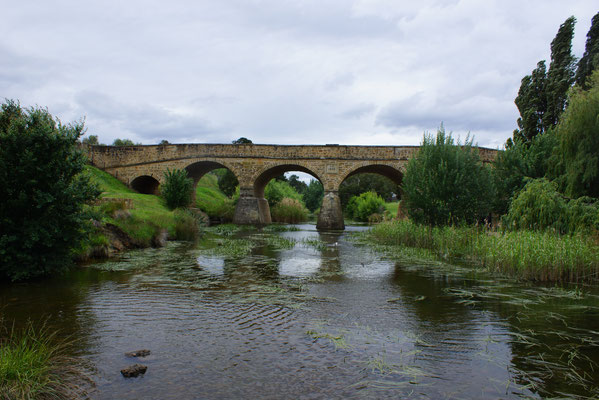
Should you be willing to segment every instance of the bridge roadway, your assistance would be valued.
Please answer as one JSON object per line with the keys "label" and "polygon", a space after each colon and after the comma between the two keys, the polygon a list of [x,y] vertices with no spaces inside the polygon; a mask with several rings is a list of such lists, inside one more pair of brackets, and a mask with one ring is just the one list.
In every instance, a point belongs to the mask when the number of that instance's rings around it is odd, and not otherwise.
{"label": "bridge roadway", "polygon": [[[240,185],[240,197],[235,210],[233,223],[262,225],[271,223],[270,208],[264,196],[265,185],[273,178],[289,171],[301,171],[311,175],[323,184],[324,196],[317,224],[317,229],[344,229],[343,215],[338,193],[341,183],[350,176],[361,173],[375,173],[385,176],[400,185],[408,160],[418,151],[419,146],[358,146],[336,145],[278,145],[256,144],[169,144],[165,145],[111,146],[86,146],[91,164],[109,173],[136,191],[143,193],[156,193],[167,169],[185,169],[196,185],[203,175],[214,169],[227,168],[237,177]],[[485,163],[492,163],[498,150],[479,148],[480,159]]]}

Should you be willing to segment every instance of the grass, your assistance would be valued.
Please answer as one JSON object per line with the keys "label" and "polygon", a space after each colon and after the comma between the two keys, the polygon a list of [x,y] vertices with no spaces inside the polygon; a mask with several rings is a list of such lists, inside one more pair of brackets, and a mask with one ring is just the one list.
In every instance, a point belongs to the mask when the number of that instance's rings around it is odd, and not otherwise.
{"label": "grass", "polygon": [[40,329],[34,329],[30,322],[21,330],[13,328],[7,332],[0,333],[0,400],[50,399],[68,399],[87,398],[86,391],[92,384],[85,366],[81,360],[68,356],[67,350],[72,343],[68,340],[58,339],[56,333],[51,333],[45,325]]}
{"label": "grass", "polygon": [[493,232],[477,227],[430,227],[416,224],[408,220],[381,223],[363,234],[366,241],[375,244],[391,245],[399,249],[408,248],[419,249],[418,255],[441,259],[459,259],[490,270],[529,280],[574,282],[593,281],[599,279],[599,245],[589,237],[578,235],[562,235],[546,232],[516,231],[512,232]]}
{"label": "grass", "polygon": [[218,184],[217,176],[211,173],[208,173],[203,176],[198,183],[196,189],[196,205],[207,214],[212,217],[220,217],[227,221],[231,221],[233,217],[235,209],[234,201],[229,198],[219,189]]}
{"label": "grass", "polygon": [[384,206],[386,211],[389,213],[392,218],[395,218],[397,215],[399,201],[395,201],[397,202],[386,202]]}

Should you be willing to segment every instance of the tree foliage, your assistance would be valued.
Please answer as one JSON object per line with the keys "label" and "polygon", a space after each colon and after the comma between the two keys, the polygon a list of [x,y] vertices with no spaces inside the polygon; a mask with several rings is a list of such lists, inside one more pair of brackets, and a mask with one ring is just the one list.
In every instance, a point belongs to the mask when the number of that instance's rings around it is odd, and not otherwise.
{"label": "tree foliage", "polygon": [[[556,36],[551,44],[551,60],[548,72],[546,70],[545,61],[540,61],[533,72],[522,79],[518,95],[515,100],[520,116],[517,121],[518,126],[513,135],[513,142],[519,141],[527,144],[537,135],[547,131],[556,125],[566,105],[568,91],[574,82],[575,68],[575,58],[571,51],[574,28],[576,21],[575,17],[569,17],[560,27]],[[511,145],[512,141],[508,139],[508,145]]]}
{"label": "tree foliage", "polygon": [[129,139],[122,139],[118,138],[114,140],[112,144],[114,146],[133,146],[135,145],[133,141]]}
{"label": "tree foliage", "polygon": [[315,180],[311,180],[307,187],[305,194],[303,196],[306,207],[312,212],[314,212],[321,207],[322,202],[324,195],[324,187],[319,181],[314,179]]}
{"label": "tree foliage", "polygon": [[84,144],[91,145],[100,145],[99,140],[97,135],[90,135],[82,139],[82,143]]}
{"label": "tree foliage", "polygon": [[160,187],[161,194],[165,201],[167,206],[172,209],[189,206],[192,200],[193,180],[188,177],[187,171],[180,169],[172,169],[174,170],[167,169],[164,175],[165,181]]}
{"label": "tree foliage", "polygon": [[587,82],[593,71],[599,68],[599,11],[592,19],[591,26],[587,34],[587,39],[585,47],[585,52],[579,61],[576,73],[576,82],[583,90],[587,90],[590,86],[588,82]]}
{"label": "tree foliage", "polygon": [[83,123],[64,125],[54,119],[45,108],[22,109],[18,103],[10,100],[0,106],[0,199],[0,279],[18,280],[56,273],[65,269],[69,262],[72,249],[77,246],[82,238],[85,218],[83,211],[84,203],[94,199],[99,193],[82,172],[85,164],[85,156],[78,150],[77,143],[84,130]]}
{"label": "tree foliage", "polygon": [[496,189],[496,196],[493,208],[494,212],[500,214],[505,214],[508,210],[510,202],[517,193],[525,186],[527,179],[541,178],[547,176],[550,168],[550,159],[557,143],[557,137],[552,129],[550,131],[536,136],[527,144],[519,140],[515,141],[511,146],[505,148],[505,150],[498,153],[491,171]]}
{"label": "tree foliage", "polygon": [[346,214],[348,217],[357,221],[367,222],[373,214],[383,214],[385,209],[384,207],[385,201],[375,192],[365,192],[358,196],[354,196],[349,199],[346,209]]}
{"label": "tree foliage", "polygon": [[575,87],[571,94],[568,107],[556,129],[556,133],[559,143],[556,148],[553,164],[554,173],[557,177],[560,188],[567,195],[574,198],[584,196],[599,197],[599,69],[591,75],[589,82],[591,87],[586,91]]}
{"label": "tree foliage", "polygon": [[494,197],[494,190],[489,169],[482,165],[477,150],[472,147],[472,140],[467,138],[464,145],[455,144],[451,134],[447,135],[442,125],[435,138],[431,135],[425,134],[419,151],[409,162],[404,177],[402,202],[409,215],[415,222],[433,225],[440,225],[464,223],[473,223],[487,216],[491,209],[491,204]]}
{"label": "tree foliage", "polygon": [[219,188],[226,196],[231,197],[234,195],[239,184],[237,177],[230,170],[225,168],[214,170],[214,172],[217,177],[217,183]]}
{"label": "tree foliage", "polygon": [[543,123],[546,130],[554,126],[558,123],[560,116],[566,107],[568,91],[574,82],[575,73],[576,59],[571,51],[576,19],[572,16],[567,19],[560,27],[556,36],[551,44],[551,61],[547,77],[547,85],[546,89],[547,97],[547,110],[543,117]]}

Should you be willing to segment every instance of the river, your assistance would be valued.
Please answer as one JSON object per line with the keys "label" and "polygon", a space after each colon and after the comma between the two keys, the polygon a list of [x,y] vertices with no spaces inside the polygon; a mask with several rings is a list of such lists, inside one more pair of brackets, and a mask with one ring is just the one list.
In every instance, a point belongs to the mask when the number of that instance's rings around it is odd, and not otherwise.
{"label": "river", "polygon": [[[90,264],[51,280],[0,286],[0,310],[6,320],[21,325],[28,319],[79,339],[73,353],[90,361],[96,385],[90,395],[92,399],[266,399],[405,398],[436,399],[599,398],[599,292],[595,286],[544,285],[497,277],[468,266],[389,258],[354,240],[352,232],[366,228],[349,226],[345,232],[318,233],[313,225],[298,225],[290,229],[243,230],[230,226],[211,228],[200,243],[169,242],[165,248],[130,251],[116,259]],[[149,366],[144,377],[124,379],[119,370],[137,362]],[[138,359],[126,358],[125,352],[148,348],[152,355]]]}

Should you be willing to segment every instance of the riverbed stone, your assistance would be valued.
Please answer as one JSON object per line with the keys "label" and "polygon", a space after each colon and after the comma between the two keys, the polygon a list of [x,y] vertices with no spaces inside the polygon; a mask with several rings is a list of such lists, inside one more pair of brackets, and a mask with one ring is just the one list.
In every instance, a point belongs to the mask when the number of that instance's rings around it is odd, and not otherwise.
{"label": "riverbed stone", "polygon": [[139,364],[135,364],[123,369],[120,371],[122,375],[126,378],[135,377],[145,374],[147,370],[147,366]]}
{"label": "riverbed stone", "polygon": [[129,357],[145,357],[150,355],[151,353],[151,351],[147,349],[140,349],[142,350],[138,350],[134,351],[125,353],[126,356]]}

